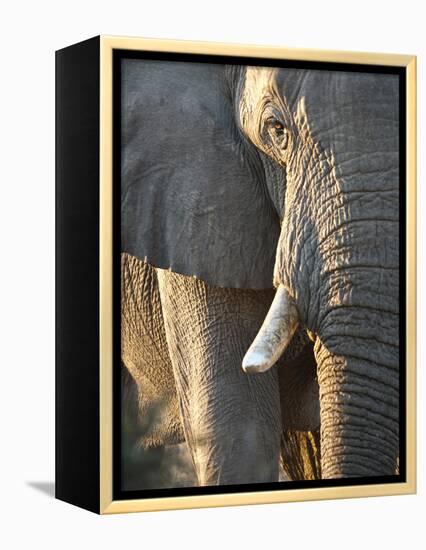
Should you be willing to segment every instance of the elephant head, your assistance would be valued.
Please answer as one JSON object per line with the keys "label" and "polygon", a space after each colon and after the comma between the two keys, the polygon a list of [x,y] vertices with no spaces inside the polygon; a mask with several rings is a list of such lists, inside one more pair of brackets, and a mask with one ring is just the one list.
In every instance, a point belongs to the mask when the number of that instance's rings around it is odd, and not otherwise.
{"label": "elephant head", "polygon": [[322,476],[327,478],[394,474],[398,457],[399,323],[399,124],[398,80],[396,75],[353,72],[250,68],[245,73],[238,104],[240,128],[255,146],[282,170],[285,182],[282,221],[274,268],[275,298],[262,327],[243,361],[244,371],[255,373],[268,370],[282,353],[298,325],[306,329],[314,340],[320,393]]}

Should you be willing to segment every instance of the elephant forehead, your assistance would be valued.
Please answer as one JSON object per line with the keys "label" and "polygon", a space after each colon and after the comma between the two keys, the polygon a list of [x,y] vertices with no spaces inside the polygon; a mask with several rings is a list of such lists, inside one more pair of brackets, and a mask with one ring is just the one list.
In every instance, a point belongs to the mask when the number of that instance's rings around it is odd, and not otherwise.
{"label": "elephant forehead", "polygon": [[248,112],[251,113],[256,107],[258,103],[265,94],[267,94],[271,87],[271,84],[277,72],[277,69],[264,67],[247,67],[245,78],[243,96],[243,102]]}

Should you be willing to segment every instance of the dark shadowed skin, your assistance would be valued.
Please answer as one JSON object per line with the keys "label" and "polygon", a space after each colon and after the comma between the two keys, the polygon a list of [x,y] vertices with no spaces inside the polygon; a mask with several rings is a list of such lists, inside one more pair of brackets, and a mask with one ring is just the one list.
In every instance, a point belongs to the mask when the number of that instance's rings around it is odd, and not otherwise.
{"label": "dark shadowed skin", "polygon": [[322,474],[325,478],[395,474],[398,454],[399,275],[398,194],[398,79],[391,75],[288,70],[271,70],[248,69],[240,104],[241,126],[252,141],[282,168],[286,175],[283,221],[275,265],[274,283],[285,287],[297,306],[301,325],[316,335],[315,348],[320,390]]}

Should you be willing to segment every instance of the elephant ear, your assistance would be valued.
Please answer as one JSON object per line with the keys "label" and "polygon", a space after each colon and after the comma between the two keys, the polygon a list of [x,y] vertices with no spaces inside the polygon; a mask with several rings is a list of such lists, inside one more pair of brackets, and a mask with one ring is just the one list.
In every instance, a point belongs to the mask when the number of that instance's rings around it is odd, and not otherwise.
{"label": "elephant ear", "polygon": [[142,260],[146,259],[151,265],[201,279],[210,285],[239,288],[271,288],[275,251],[279,235],[279,220],[268,193],[261,161],[239,133],[234,120],[233,93],[227,80],[224,65],[127,59],[122,61],[121,118],[121,222],[122,250]]}

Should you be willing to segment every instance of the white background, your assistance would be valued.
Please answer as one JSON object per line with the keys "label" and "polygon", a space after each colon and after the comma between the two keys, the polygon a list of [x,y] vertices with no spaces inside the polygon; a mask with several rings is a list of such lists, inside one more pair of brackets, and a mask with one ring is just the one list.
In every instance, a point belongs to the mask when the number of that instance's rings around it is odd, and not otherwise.
{"label": "white background", "polygon": [[[4,548],[127,548],[236,548],[325,548],[330,549],[424,547],[425,496],[424,487],[424,364],[424,253],[422,236],[425,232],[424,149],[424,102],[425,18],[420,1],[326,1],[247,0],[214,2],[175,0],[137,1],[123,0],[107,1],[74,0],[51,2],[3,2],[0,24],[1,55],[0,114],[1,148],[1,229],[0,308],[1,314],[0,451],[0,545]],[[44,490],[54,478],[54,50],[100,33],[122,35],[278,45],[313,48],[407,53],[419,55],[419,175],[418,182],[419,278],[418,301],[419,473],[418,496],[258,506],[99,517],[53,499]]]}

